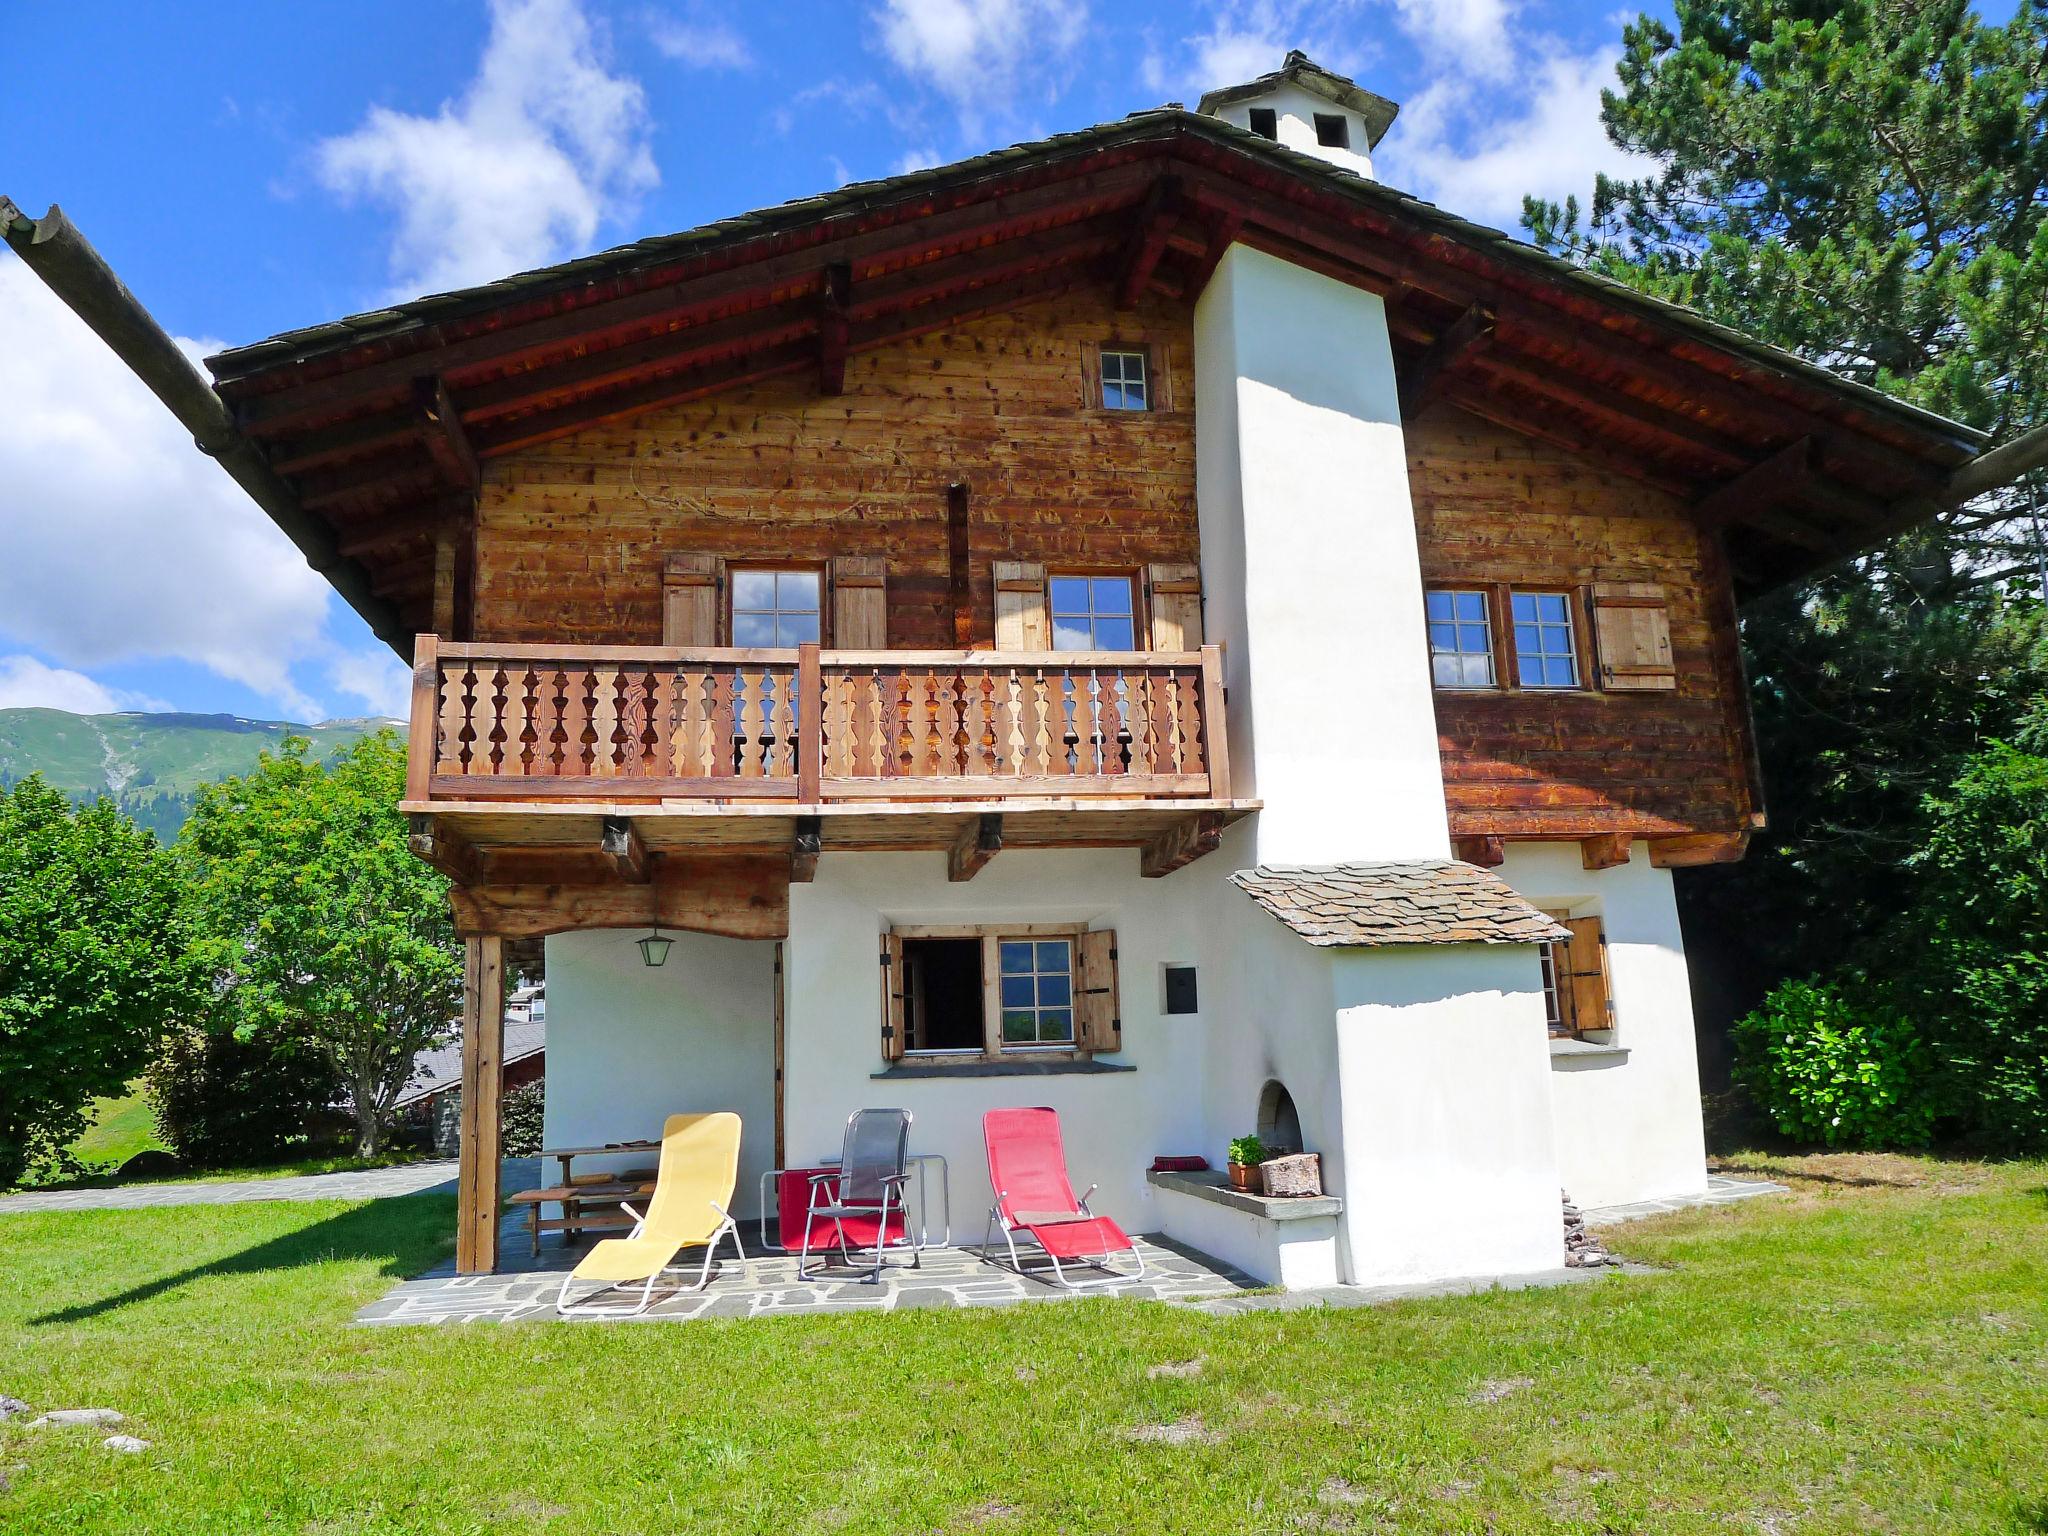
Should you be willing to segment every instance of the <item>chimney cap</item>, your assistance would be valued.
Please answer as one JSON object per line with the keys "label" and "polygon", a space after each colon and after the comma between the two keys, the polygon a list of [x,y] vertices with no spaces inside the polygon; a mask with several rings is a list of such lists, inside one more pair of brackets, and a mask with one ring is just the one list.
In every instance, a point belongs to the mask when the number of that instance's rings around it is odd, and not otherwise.
{"label": "chimney cap", "polygon": [[1349,78],[1321,67],[1299,49],[1288,52],[1280,69],[1243,84],[1219,88],[1205,93],[1198,102],[1197,113],[1211,116],[1222,106],[1267,95],[1279,86],[1290,83],[1361,115],[1366,129],[1368,147],[1376,147],[1398,114],[1399,104],[1357,85]]}

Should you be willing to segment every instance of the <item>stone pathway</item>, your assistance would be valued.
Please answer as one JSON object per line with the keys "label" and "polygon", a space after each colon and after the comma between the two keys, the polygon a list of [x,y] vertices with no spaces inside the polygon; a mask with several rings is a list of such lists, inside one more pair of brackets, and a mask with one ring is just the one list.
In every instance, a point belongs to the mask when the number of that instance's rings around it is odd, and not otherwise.
{"label": "stone pathway", "polygon": [[[458,1163],[451,1160],[423,1162],[388,1168],[259,1179],[149,1183],[105,1188],[26,1192],[0,1196],[0,1214],[36,1211],[79,1211],[278,1201],[361,1200],[455,1191]],[[508,1159],[504,1165],[502,1188],[508,1191],[539,1186],[539,1159]]]}
{"label": "stone pathway", "polygon": [[1790,1193],[1788,1186],[1770,1181],[1740,1180],[1720,1175],[1709,1175],[1706,1192],[1698,1196],[1636,1202],[1602,1207],[1584,1207],[1582,1214],[1588,1226],[1612,1225],[1646,1217],[1688,1209],[1728,1204],[1765,1195]]}
{"label": "stone pathway", "polygon": [[[684,1320],[709,1317],[758,1317],[994,1306],[1095,1295],[1184,1302],[1229,1298],[1258,1285],[1257,1281],[1217,1261],[1156,1237],[1135,1239],[1147,1263],[1145,1277],[1076,1293],[983,1261],[974,1248],[935,1248],[924,1253],[918,1269],[893,1268],[872,1286],[854,1277],[829,1277],[814,1283],[797,1280],[795,1257],[778,1253],[741,1262],[725,1250],[705,1291],[672,1291],[639,1320]],[[364,1324],[430,1324],[452,1322],[512,1322],[556,1319],[555,1298],[573,1255],[549,1243],[536,1266],[484,1276],[457,1276],[449,1264],[400,1285],[356,1316]],[[601,1305],[624,1305],[633,1298],[613,1294],[598,1298]]]}

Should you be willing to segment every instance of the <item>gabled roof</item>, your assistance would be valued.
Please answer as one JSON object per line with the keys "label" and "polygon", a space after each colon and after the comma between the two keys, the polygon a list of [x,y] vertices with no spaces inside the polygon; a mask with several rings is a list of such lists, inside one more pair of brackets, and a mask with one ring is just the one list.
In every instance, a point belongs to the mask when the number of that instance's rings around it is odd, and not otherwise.
{"label": "gabled roof", "polygon": [[[419,1052],[414,1059],[412,1078],[394,1102],[394,1107],[403,1108],[459,1085],[462,1080],[460,1039]],[[508,1021],[503,1026],[502,1064],[508,1066],[544,1052],[546,1047],[546,1021]]]}
{"label": "gabled roof", "polygon": [[1702,523],[1724,533],[1739,589],[1753,594],[1867,546],[1938,505],[1949,475],[1981,446],[1980,434],[1390,188],[1210,117],[1165,108],[944,166],[842,189],[482,285],[280,335],[208,360],[238,423],[399,615],[398,630],[429,628],[433,528],[473,498],[479,460],[759,379],[812,372],[827,389],[832,360],[1096,283],[1193,300],[1228,243],[1244,243],[1385,296],[1396,354],[1417,403],[1439,399],[1695,502]]}
{"label": "gabled roof", "polygon": [[1569,940],[1569,931],[1534,907],[1491,871],[1454,860],[1426,860],[1325,866],[1263,866],[1231,875],[1232,883],[1306,942],[1317,947],[1530,943]]}
{"label": "gabled roof", "polygon": [[1282,84],[1292,84],[1345,108],[1362,114],[1368,132],[1368,147],[1376,147],[1398,114],[1399,104],[1361,87],[1350,79],[1318,65],[1299,50],[1289,51],[1281,69],[1246,83],[1209,91],[1202,96],[1196,110],[1205,115],[1224,105],[1265,96]]}

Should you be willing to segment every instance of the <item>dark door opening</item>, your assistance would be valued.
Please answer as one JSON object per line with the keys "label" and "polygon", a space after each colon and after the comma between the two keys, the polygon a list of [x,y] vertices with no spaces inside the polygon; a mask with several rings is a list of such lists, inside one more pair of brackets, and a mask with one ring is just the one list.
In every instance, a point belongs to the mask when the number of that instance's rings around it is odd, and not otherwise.
{"label": "dark door opening", "polygon": [[911,1051],[981,1052],[984,1048],[984,997],[981,959],[982,943],[976,938],[904,939],[906,1050]]}

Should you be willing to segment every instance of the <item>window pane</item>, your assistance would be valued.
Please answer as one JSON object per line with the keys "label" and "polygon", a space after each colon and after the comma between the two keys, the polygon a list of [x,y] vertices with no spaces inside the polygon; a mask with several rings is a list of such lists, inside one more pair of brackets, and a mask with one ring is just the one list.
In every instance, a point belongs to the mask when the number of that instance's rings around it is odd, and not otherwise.
{"label": "window pane", "polygon": [[1132,615],[1132,592],[1130,580],[1123,578],[1094,578],[1090,584],[1094,610],[1098,615]]}
{"label": "window pane", "polygon": [[778,643],[784,646],[817,642],[820,637],[820,616],[814,612],[793,614],[785,613],[780,617]]}
{"label": "window pane", "polygon": [[775,603],[775,573],[756,570],[742,570],[734,573],[733,595],[735,607],[758,609],[772,608]]}
{"label": "window pane", "polygon": [[733,623],[733,640],[735,645],[743,647],[768,647],[776,644],[774,619],[771,613],[751,613],[735,611]]}
{"label": "window pane", "polygon": [[1086,614],[1089,610],[1088,592],[1089,584],[1086,578],[1053,576],[1048,583],[1052,610],[1059,614]]}
{"label": "window pane", "polygon": [[1036,1038],[1034,1014],[1028,1012],[1006,1012],[1002,1015],[1001,1026],[1002,1038],[1007,1043],[1034,1043]]}
{"label": "window pane", "polygon": [[1066,1007],[1071,1003],[1070,986],[1070,977],[1063,972],[1056,975],[1043,975],[1038,978],[1037,1002],[1040,1007]]}
{"label": "window pane", "polygon": [[777,606],[783,609],[815,610],[819,607],[817,573],[809,571],[786,571],[775,574]]}
{"label": "window pane", "polygon": [[1490,657],[1480,654],[1463,656],[1458,659],[1462,668],[1461,682],[1464,686],[1475,687],[1491,686],[1493,679]]}
{"label": "window pane", "polygon": [[1040,1017],[1041,1025],[1038,1038],[1043,1042],[1070,1041],[1073,1037],[1072,1014],[1065,1010],[1043,1012]]}
{"label": "window pane", "polygon": [[1457,614],[1459,618],[1469,621],[1484,621],[1487,615],[1484,594],[1479,592],[1459,592],[1454,594]]}
{"label": "window pane", "polygon": [[1432,657],[1433,681],[1437,686],[1454,687],[1459,685],[1459,658],[1449,654],[1437,654]]}
{"label": "window pane", "polygon": [[1562,594],[1548,593],[1537,595],[1538,616],[1547,622],[1562,623],[1566,615],[1565,599]]}
{"label": "window pane", "polygon": [[1028,975],[1006,975],[1001,978],[1001,1005],[1005,1010],[1032,1007],[1035,1003],[1033,978]]}
{"label": "window pane", "polygon": [[1050,941],[1037,943],[1037,968],[1041,971],[1064,971],[1068,969],[1068,944],[1064,941]]}
{"label": "window pane", "polygon": [[1532,621],[1537,617],[1536,606],[1533,594],[1517,592],[1511,595],[1512,615],[1517,622]]}
{"label": "window pane", "polygon": [[1453,617],[1453,594],[1446,591],[1431,590],[1425,593],[1427,618],[1433,621],[1448,620]]}
{"label": "window pane", "polygon": [[1029,974],[1032,969],[1032,946],[1029,942],[1006,941],[1000,944],[1000,970],[1003,975]]}
{"label": "window pane", "polygon": [[1134,631],[1132,621],[1128,618],[1098,618],[1095,623],[1093,649],[1109,651],[1128,651],[1134,649]]}
{"label": "window pane", "polygon": [[1457,641],[1457,626],[1451,623],[1432,623],[1429,627],[1429,641],[1432,648],[1439,651],[1455,651],[1459,649]]}
{"label": "window pane", "polygon": [[1544,666],[1544,680],[1547,686],[1570,686],[1574,680],[1573,675],[1574,668],[1568,658],[1551,657],[1546,659]]}
{"label": "window pane", "polygon": [[1093,648],[1090,632],[1085,620],[1077,621],[1062,619],[1056,622],[1054,629],[1054,650],[1086,651]]}

